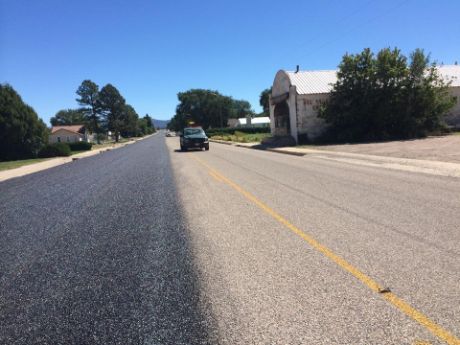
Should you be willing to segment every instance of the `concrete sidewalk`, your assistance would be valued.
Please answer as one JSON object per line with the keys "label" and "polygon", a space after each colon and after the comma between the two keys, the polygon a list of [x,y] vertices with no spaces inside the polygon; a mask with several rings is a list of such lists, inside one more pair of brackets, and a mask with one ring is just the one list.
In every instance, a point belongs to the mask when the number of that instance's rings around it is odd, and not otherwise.
{"label": "concrete sidewalk", "polygon": [[132,140],[124,143],[114,144],[111,146],[101,148],[84,152],[67,157],[61,157],[51,158],[45,161],[44,161],[23,166],[18,168],[0,171],[0,182],[13,178],[24,176],[30,174],[55,167],[64,164],[72,162],[72,161],[92,156],[114,149],[120,148],[155,135],[156,133],[154,134]]}
{"label": "concrete sidewalk", "polygon": [[460,177],[460,164],[457,163],[427,160],[382,156],[344,152],[295,147],[271,148],[267,148],[255,143],[238,143],[216,140],[211,140],[212,142],[246,148],[263,150],[273,152],[301,156],[306,156],[351,164],[374,167],[378,167],[396,170],[406,171],[436,175],[454,177]]}

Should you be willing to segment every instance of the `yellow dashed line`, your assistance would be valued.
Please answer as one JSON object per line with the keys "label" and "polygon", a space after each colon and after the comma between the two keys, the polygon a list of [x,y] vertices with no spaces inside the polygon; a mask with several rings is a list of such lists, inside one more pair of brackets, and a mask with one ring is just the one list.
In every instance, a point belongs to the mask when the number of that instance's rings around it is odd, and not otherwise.
{"label": "yellow dashed line", "polygon": [[[245,197],[273,218],[282,224],[309,244],[315,249],[323,254],[330,259],[340,267],[351,274],[374,292],[378,292],[382,291],[382,287],[375,281],[359,270],[328,248],[317,241],[312,237],[301,230],[268,206],[237,184],[226,177],[199,158],[193,155],[191,157],[209,170],[208,173],[216,179],[227,184]],[[450,345],[460,345],[460,339],[455,336],[431,320],[426,316],[412,307],[394,294],[390,292],[386,292],[381,294],[383,298],[408,316],[415,320],[430,331],[436,336]],[[422,345],[430,343],[417,342],[414,344]]]}

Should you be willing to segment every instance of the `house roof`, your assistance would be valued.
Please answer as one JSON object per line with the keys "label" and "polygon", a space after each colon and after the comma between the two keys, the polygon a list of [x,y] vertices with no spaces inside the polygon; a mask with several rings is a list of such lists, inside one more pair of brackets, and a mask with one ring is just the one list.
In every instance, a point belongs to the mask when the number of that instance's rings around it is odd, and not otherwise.
{"label": "house roof", "polygon": [[51,129],[51,135],[59,130],[64,130],[75,133],[82,134],[84,131],[84,125],[71,125],[67,126],[53,126]]}
{"label": "house roof", "polygon": [[298,71],[300,72],[286,71],[286,72],[292,85],[296,86],[296,90],[298,94],[313,94],[328,93],[332,91],[332,86],[337,80],[337,70],[320,70],[318,71]]}
{"label": "house roof", "polygon": [[[301,71],[297,72],[291,71],[285,71],[285,72],[289,79],[291,85],[296,86],[296,90],[298,94],[318,94],[331,92],[332,86],[337,80],[337,70],[320,70],[316,71]],[[445,81],[451,81],[451,87],[460,87],[460,65],[442,65],[437,67],[441,76],[443,77]]]}
{"label": "house roof", "polygon": [[452,82],[450,86],[453,87],[460,87],[460,65],[441,65],[443,66],[438,66],[438,69],[441,75],[444,79],[446,81],[450,81]]}

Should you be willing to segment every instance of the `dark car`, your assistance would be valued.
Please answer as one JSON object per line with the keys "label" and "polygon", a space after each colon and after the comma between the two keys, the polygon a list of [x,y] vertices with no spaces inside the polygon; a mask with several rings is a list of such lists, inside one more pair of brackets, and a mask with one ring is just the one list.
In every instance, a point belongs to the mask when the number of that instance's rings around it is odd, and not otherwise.
{"label": "dark car", "polygon": [[191,148],[197,148],[202,149],[209,150],[209,141],[203,129],[199,127],[191,127],[189,128],[184,128],[180,136],[180,147],[182,151],[187,150]]}

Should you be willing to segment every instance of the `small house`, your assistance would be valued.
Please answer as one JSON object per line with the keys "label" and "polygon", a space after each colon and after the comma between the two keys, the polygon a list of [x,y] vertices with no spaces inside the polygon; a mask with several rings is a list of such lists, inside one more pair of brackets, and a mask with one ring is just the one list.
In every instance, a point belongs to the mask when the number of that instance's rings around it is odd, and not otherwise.
{"label": "small house", "polygon": [[71,143],[84,141],[89,142],[90,140],[90,136],[87,130],[84,125],[71,125],[67,126],[53,126],[51,129],[51,133],[49,136],[49,144],[56,143]]}

